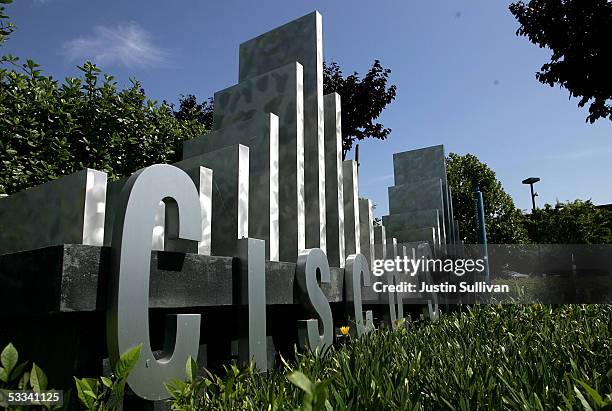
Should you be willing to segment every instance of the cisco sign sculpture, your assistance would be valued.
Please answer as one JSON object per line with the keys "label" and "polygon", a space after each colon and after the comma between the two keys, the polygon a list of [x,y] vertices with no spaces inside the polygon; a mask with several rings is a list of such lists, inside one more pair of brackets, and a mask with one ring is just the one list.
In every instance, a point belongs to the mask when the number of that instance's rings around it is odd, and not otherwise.
{"label": "cisco sign sculpture", "polygon": [[[172,165],[152,165],[123,180],[108,182],[104,172],[88,169],[0,199],[0,302],[3,327],[0,331],[0,343],[12,340],[49,370],[50,377],[69,384],[73,375],[97,372],[107,354],[113,364],[123,351],[143,343],[140,360],[127,382],[135,394],[154,401],[168,397],[162,382],[182,377],[187,356],[202,359],[203,346],[236,341],[239,360],[252,361],[263,371],[268,367],[272,343],[286,344],[282,337],[295,331],[299,343],[320,350],[333,343],[334,327],[349,320],[360,335],[372,329],[375,313],[391,322],[403,316],[403,304],[429,302],[431,315],[437,315],[435,295],[409,302],[399,294],[379,295],[372,290],[370,267],[374,259],[404,257],[431,252],[428,245],[443,246],[458,241],[441,146],[394,155],[395,186],[390,188],[390,215],[383,218],[383,227],[373,227],[371,200],[359,198],[357,166],[354,161],[342,161],[340,95],[323,95],[322,17],[316,11],[240,45],[239,83],[215,94],[213,130],[184,144],[182,161]],[[207,308],[225,308],[229,327],[207,327]],[[156,330],[149,318],[152,309],[162,314],[171,309],[165,330]],[[106,312],[106,346],[99,346],[100,325],[96,314]],[[45,343],[34,337],[41,327],[50,331]],[[61,347],[64,351],[49,360],[47,347]],[[397,272],[385,279],[390,284],[402,280]],[[377,312],[380,302],[390,307]],[[52,361],[62,357],[62,367]]]}
{"label": "cisco sign sculpture", "polygon": [[[168,396],[163,383],[182,376],[187,356],[197,358],[200,338],[200,314],[184,314],[172,315],[167,324],[164,352],[162,358],[156,359],[149,343],[149,324],[148,317],[151,238],[160,201],[165,205],[165,245],[175,243],[173,249],[178,250],[182,241],[188,248],[188,243],[201,241],[202,218],[197,190],[188,175],[178,168],[170,165],[154,165],[137,172],[128,179],[121,192],[115,209],[111,258],[111,278],[107,312],[107,338],[111,362],[116,364],[121,353],[139,344],[143,344],[140,360],[127,381],[134,392],[144,398],[158,400]],[[333,342],[333,320],[330,304],[319,283],[330,283],[331,275],[326,253],[318,247],[299,251],[295,273],[296,281],[306,307],[314,311],[319,319],[299,320],[300,341],[311,349],[323,350]],[[267,369],[266,346],[265,277],[265,249],[263,240],[238,239],[238,255],[246,271],[248,306],[248,346],[245,359],[253,361],[261,370]],[[348,300],[358,336],[372,329],[372,311],[365,312],[367,322],[363,318],[361,286],[370,286],[370,273],[368,261],[362,254],[349,255],[345,268],[345,284]],[[395,313],[395,307],[391,306],[391,312]]]}
{"label": "cisco sign sculpture", "polygon": [[120,354],[143,342],[141,358],[129,378],[129,386],[138,394],[146,398],[156,399],[165,398],[163,383],[180,375],[188,355],[197,358],[199,344],[200,314],[181,314],[173,316],[166,332],[173,347],[164,347],[167,355],[159,361],[155,359],[149,343],[149,321],[148,317],[151,235],[159,202],[163,200],[165,204],[167,239],[171,241],[201,241],[201,215],[198,194],[189,176],[179,169],[168,165],[154,165],[132,175],[121,192],[114,221],[111,261],[111,286],[107,305],[107,333],[109,354],[112,362],[116,363]]}

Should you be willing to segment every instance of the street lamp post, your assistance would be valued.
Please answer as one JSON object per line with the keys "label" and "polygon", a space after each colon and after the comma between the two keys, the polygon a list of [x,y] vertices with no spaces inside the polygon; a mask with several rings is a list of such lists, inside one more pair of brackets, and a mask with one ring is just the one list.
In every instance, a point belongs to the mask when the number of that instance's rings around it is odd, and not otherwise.
{"label": "street lamp post", "polygon": [[525,179],[521,182],[524,184],[528,184],[530,187],[531,192],[532,208],[532,213],[535,213],[536,208],[535,199],[535,198],[538,194],[533,192],[535,191],[534,190],[533,185],[541,180],[540,179],[540,178],[535,177],[532,177]]}
{"label": "street lamp post", "polygon": [[[535,198],[537,195],[537,193],[534,193],[533,185],[540,181],[540,178],[535,177],[531,177],[522,181],[522,183],[530,185],[532,204],[532,219],[535,219],[537,217],[535,213],[536,207],[535,202]],[[539,272],[541,265],[541,250],[540,245],[538,240],[537,248],[538,246],[538,253],[537,268],[536,272]]]}

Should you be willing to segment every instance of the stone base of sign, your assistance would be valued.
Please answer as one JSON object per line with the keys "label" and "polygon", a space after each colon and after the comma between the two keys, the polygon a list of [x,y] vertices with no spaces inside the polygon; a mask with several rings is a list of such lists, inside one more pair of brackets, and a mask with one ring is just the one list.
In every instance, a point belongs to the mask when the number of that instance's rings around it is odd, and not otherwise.
{"label": "stone base of sign", "polygon": [[[13,343],[19,349],[20,357],[35,362],[45,370],[54,388],[65,389],[74,387],[73,377],[94,377],[104,374],[103,362],[107,358],[105,329],[106,325],[106,298],[110,248],[68,244],[0,256],[0,271],[3,282],[0,292],[3,310],[0,314],[0,341]],[[150,316],[152,349],[157,350],[163,346],[166,315],[170,313],[202,313],[200,357],[197,362],[212,371],[221,372],[223,367],[232,361],[231,341],[240,338],[235,319],[246,313],[247,307],[235,300],[236,258],[160,251],[151,253]],[[296,319],[305,316],[294,293],[296,263],[266,261],[266,289],[269,361],[280,364],[280,356],[291,358],[297,338]],[[334,313],[335,326],[347,325],[343,292],[344,282],[344,269],[331,267],[331,283],[322,285],[322,290],[330,302]],[[361,290],[364,298],[364,309],[373,310],[375,318],[382,318],[388,307],[375,304],[379,296],[366,287]],[[143,402],[128,395],[124,405],[138,403],[139,408]],[[407,310],[419,310],[420,306],[410,306],[411,301],[405,301]],[[156,409],[164,403],[155,403]],[[380,281],[376,276],[371,281]]]}
{"label": "stone base of sign", "polygon": [[[110,247],[67,245],[57,246],[0,256],[0,269],[4,283],[0,290],[0,296],[4,309],[2,315],[40,315],[59,312],[73,313],[84,312],[101,312],[105,310],[106,285],[110,256]],[[187,307],[227,306],[239,303],[233,299],[233,257],[228,257],[161,251],[153,251],[151,255],[151,277],[149,305],[153,309],[173,309]],[[299,304],[294,295],[294,281],[295,263],[266,261],[266,304],[271,305],[284,305]],[[331,302],[343,302],[344,269],[331,267],[331,284],[322,284],[321,288]]]}

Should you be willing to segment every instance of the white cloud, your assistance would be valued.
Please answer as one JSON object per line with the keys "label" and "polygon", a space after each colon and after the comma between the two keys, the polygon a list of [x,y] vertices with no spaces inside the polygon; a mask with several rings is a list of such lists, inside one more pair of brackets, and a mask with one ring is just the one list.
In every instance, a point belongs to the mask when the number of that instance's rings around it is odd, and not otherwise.
{"label": "white cloud", "polygon": [[70,59],[74,61],[91,60],[96,64],[105,65],[122,65],[126,67],[150,66],[164,62],[167,57],[167,52],[158,47],[151,42],[150,34],[136,23],[131,22],[126,24],[119,24],[113,27],[103,26],[97,26],[93,28],[93,33],[88,36],[82,36],[65,42],[62,47],[63,53]]}

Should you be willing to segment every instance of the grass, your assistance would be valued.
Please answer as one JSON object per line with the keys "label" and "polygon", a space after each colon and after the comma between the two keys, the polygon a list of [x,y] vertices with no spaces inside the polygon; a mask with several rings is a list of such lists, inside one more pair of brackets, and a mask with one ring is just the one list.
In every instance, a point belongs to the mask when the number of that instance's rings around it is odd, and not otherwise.
{"label": "grass", "polygon": [[587,276],[574,279],[570,277],[539,277],[504,279],[497,279],[493,280],[493,284],[508,284],[511,292],[502,298],[506,301],[512,301],[516,302],[529,303],[537,301],[550,303],[571,301],[597,303],[612,304],[612,295],[609,290],[612,290],[612,277],[608,276]]}
{"label": "grass", "polygon": [[553,307],[536,304],[506,306],[477,306],[459,313],[443,315],[437,323],[408,323],[406,328],[394,330],[380,329],[332,349],[324,356],[314,353],[298,354],[296,360],[266,374],[257,374],[252,368],[240,369],[231,366],[224,377],[191,377],[184,382],[176,381],[170,385],[173,396],[171,403],[174,410],[209,409],[255,409],[259,410],[304,409],[368,410],[507,409],[612,409],[612,305],[569,305]]}

